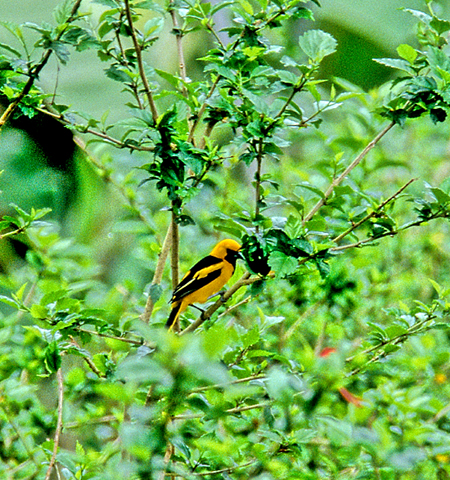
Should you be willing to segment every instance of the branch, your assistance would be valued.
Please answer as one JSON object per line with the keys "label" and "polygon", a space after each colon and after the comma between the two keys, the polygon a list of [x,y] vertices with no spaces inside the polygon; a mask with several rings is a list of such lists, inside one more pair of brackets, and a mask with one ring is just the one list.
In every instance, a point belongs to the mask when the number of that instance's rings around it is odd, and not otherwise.
{"label": "branch", "polygon": [[149,85],[145,72],[144,67],[141,48],[138,41],[135,28],[133,23],[129,0],[125,0],[125,11],[130,30],[131,30],[131,36],[133,44],[136,54],[136,58],[138,66],[140,76],[143,83],[145,93],[147,97],[153,120],[155,124],[157,123],[158,115],[152,92]]}
{"label": "branch", "polygon": [[206,476],[219,474],[224,473],[230,473],[240,468],[242,468],[250,466],[258,462],[257,461],[256,459],[247,462],[243,464],[237,465],[233,467],[227,467],[225,468],[212,471],[200,472],[193,472],[192,475],[197,476]]}
{"label": "branch", "polygon": [[178,225],[176,221],[176,215],[174,209],[174,205],[172,202],[171,234],[172,238],[171,245],[171,259],[172,281],[172,286],[174,290],[179,282],[179,236]]}
{"label": "branch", "polygon": [[58,401],[57,420],[57,424],[54,439],[54,443],[52,456],[46,473],[45,480],[49,480],[54,466],[56,461],[56,456],[58,451],[61,431],[62,431],[62,427],[63,421],[62,422],[63,404],[64,397],[63,382],[62,370],[63,369],[59,368],[56,373],[58,382]]}
{"label": "branch", "polygon": [[164,464],[164,468],[160,473],[159,480],[164,480],[166,476],[167,468],[171,458],[174,453],[175,449],[172,443],[168,442],[167,445],[163,460]]}
{"label": "branch", "polygon": [[[260,211],[261,193],[261,174],[262,170],[263,148],[263,140],[264,139],[260,138],[258,143],[257,166],[255,174],[255,219],[257,219],[259,215]],[[256,223],[255,232],[258,233],[259,231],[259,225],[260,224]]]}
{"label": "branch", "polygon": [[[218,75],[215,80],[208,93],[203,104],[202,104],[190,129],[188,138],[188,142],[192,142],[194,135],[196,129],[199,124],[204,113],[207,107],[207,102],[214,92],[218,84],[221,77],[222,76]],[[203,141],[201,148],[204,148],[205,139]]]}
{"label": "branch", "polygon": [[336,237],[331,241],[337,243],[350,233],[356,229],[371,218],[378,215],[383,208],[394,199],[413,182],[417,179],[411,179],[397,191],[387,199],[381,203],[378,207],[359,221],[354,224],[345,231]]}
{"label": "branch", "polygon": [[325,303],[326,299],[324,299],[312,305],[303,312],[299,317],[289,328],[284,334],[281,339],[281,342],[284,342],[290,338],[295,332],[306,317],[314,314],[317,309],[318,308]]}
{"label": "branch", "polygon": [[[40,73],[49,60],[53,52],[53,50],[49,48],[45,52],[40,62],[35,65],[30,71],[28,80],[20,93],[13,102],[10,103],[0,118],[0,131],[14,112],[20,103],[31,90]],[[69,17],[65,23],[69,24],[74,20],[81,3],[81,0],[76,0],[73,6]],[[55,41],[59,41],[62,37],[66,30],[64,27],[58,34],[55,39]]]}
{"label": "branch", "polygon": [[[174,202],[172,202],[172,207],[171,230],[171,266],[172,284],[172,288],[174,291],[179,282],[179,236],[178,225],[176,221],[176,218]],[[176,320],[174,327],[174,331],[178,333],[180,329],[179,316]]]}
{"label": "branch", "polygon": [[[392,338],[384,340],[373,346],[346,359],[346,362],[350,362],[359,356],[368,354],[373,352],[388,345],[397,345],[403,343],[411,336],[422,332],[422,327],[427,323],[436,317],[430,313],[427,318],[416,323],[407,329],[405,333],[400,334]],[[364,364],[348,373],[346,377],[352,376],[360,372],[370,364],[376,362],[390,353],[391,352],[382,351],[370,359]]]}
{"label": "branch", "polygon": [[117,416],[113,415],[106,415],[100,418],[96,418],[84,419],[83,421],[66,423],[64,426],[64,430],[70,429],[83,428],[87,425],[110,424],[111,422],[118,421]]}
{"label": "branch", "polygon": [[2,234],[0,234],[0,240],[1,240],[8,237],[20,234],[25,232],[26,228],[25,226],[21,227],[20,227],[15,230]]}
{"label": "branch", "polygon": [[[262,408],[266,407],[270,405],[270,403],[258,403],[260,404],[249,405],[240,407],[236,407],[225,410],[224,413],[231,414],[239,413],[255,409]],[[207,413],[203,413],[199,414],[186,414],[176,415],[171,418],[172,421],[179,420],[184,420],[200,418],[204,417]]]}
{"label": "branch", "polygon": [[[434,220],[438,218],[448,218],[449,214],[444,211],[438,212],[428,218],[424,219],[420,219],[406,224],[400,227],[396,230],[390,230],[375,236],[364,239],[354,243],[330,248],[330,251],[341,251],[352,248],[358,248],[364,245],[375,241],[388,236],[392,237],[408,229],[413,227],[420,226],[425,223],[427,223],[431,220]],[[306,259],[309,260],[309,258]]]}
{"label": "branch", "polygon": [[227,314],[243,305],[248,303],[250,302],[252,298],[250,294],[249,296],[248,296],[239,302],[229,307],[222,313],[218,316],[218,318],[222,318],[222,317],[227,315]]}
{"label": "branch", "polygon": [[308,214],[307,214],[303,220],[303,224],[307,223],[327,201],[332,194],[335,187],[341,184],[342,182],[349,174],[365,157],[389,131],[395,124],[395,122],[391,122],[371,141],[367,145],[363,150],[347,167],[340,176],[334,179],[324,194],[323,198],[321,198]]}
{"label": "branch", "polygon": [[[159,285],[162,279],[164,268],[172,243],[172,222],[167,231],[158,259],[151,285]],[[154,304],[151,293],[148,296],[144,312],[141,317],[141,320],[148,323],[151,317],[154,308]]]}
{"label": "branch", "polygon": [[205,311],[201,314],[199,318],[182,331],[179,335],[183,335],[193,331],[210,318],[212,314],[238,290],[242,287],[249,285],[259,280],[259,277],[251,277],[251,273],[247,272],[233,285],[212,305]]}
{"label": "branch", "polygon": [[169,9],[172,20],[173,25],[176,38],[177,50],[178,54],[180,74],[183,81],[182,90],[183,95],[187,98],[188,96],[188,92],[185,86],[187,79],[186,66],[182,44],[183,33],[179,27],[176,15],[174,4],[174,0],[170,0],[170,5]]}
{"label": "branch", "polygon": [[258,375],[254,375],[247,377],[243,378],[234,380],[230,382],[220,384],[210,385],[202,387],[198,387],[191,390],[190,394],[194,393],[198,393],[209,390],[214,389],[218,389],[223,388],[227,386],[232,385],[249,382],[250,381],[258,379],[265,379],[267,375],[263,374],[256,374]]}
{"label": "branch", "polygon": [[[140,145],[128,144],[106,134],[106,133],[97,131],[91,128],[80,125],[80,127],[84,130],[80,133],[88,133],[100,138],[106,142],[118,148],[140,151],[150,152],[154,151],[154,147],[150,146],[148,147]],[[35,111],[36,110],[51,117],[56,119],[62,123],[68,126],[75,127],[74,123],[67,119],[60,113],[55,113],[43,108],[35,107]],[[84,151],[86,147],[82,147]]]}

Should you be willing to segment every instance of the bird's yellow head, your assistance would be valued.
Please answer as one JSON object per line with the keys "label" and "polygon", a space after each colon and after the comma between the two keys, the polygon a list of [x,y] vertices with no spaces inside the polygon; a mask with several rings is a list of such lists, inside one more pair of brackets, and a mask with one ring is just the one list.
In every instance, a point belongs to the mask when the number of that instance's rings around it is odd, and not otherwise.
{"label": "bird's yellow head", "polygon": [[240,258],[239,250],[241,249],[241,245],[233,239],[226,239],[219,242],[214,248],[209,255],[219,258],[224,259],[230,254],[236,258]]}

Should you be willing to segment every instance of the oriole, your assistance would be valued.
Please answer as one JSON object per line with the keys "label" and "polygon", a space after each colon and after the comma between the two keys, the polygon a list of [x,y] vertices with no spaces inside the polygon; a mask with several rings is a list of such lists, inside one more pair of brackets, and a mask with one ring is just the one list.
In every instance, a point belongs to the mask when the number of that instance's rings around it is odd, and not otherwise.
{"label": "oriole", "polygon": [[225,239],[218,243],[213,249],[210,254],[194,265],[186,274],[174,290],[171,300],[172,309],[166,325],[170,330],[176,322],[181,313],[189,306],[195,303],[205,303],[210,297],[219,292],[232,276],[235,270],[236,260],[243,257],[239,252],[241,245],[234,240],[230,239]]}

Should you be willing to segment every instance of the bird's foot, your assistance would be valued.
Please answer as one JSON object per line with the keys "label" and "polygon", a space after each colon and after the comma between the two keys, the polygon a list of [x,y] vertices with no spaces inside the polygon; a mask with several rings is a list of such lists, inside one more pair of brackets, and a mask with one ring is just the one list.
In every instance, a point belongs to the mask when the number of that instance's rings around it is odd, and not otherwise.
{"label": "bird's foot", "polygon": [[191,306],[195,308],[201,312],[204,313],[205,311],[204,309],[194,304],[191,304]]}

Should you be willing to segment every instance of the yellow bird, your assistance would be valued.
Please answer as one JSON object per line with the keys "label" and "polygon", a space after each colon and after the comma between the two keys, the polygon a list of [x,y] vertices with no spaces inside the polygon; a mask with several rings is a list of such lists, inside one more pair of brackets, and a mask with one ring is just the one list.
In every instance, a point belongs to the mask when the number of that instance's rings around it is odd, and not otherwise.
{"label": "yellow bird", "polygon": [[213,249],[210,254],[194,265],[185,275],[175,289],[171,299],[172,309],[165,327],[172,329],[181,313],[189,306],[195,303],[204,303],[212,296],[219,292],[232,276],[235,270],[236,260],[243,257],[239,252],[241,245],[234,240],[230,239],[225,239],[218,243]]}

